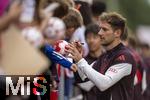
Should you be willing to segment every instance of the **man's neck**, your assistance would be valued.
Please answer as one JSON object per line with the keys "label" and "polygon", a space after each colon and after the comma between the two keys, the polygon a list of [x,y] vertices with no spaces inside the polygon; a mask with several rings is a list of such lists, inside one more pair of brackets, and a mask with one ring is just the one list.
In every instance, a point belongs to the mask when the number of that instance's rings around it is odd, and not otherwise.
{"label": "man's neck", "polygon": [[113,41],[110,45],[106,46],[105,47],[106,51],[108,51],[112,49],[121,43],[121,41],[120,40],[117,40]]}
{"label": "man's neck", "polygon": [[102,53],[102,49],[101,48],[96,51],[94,52],[89,52],[90,56],[96,58],[98,58]]}

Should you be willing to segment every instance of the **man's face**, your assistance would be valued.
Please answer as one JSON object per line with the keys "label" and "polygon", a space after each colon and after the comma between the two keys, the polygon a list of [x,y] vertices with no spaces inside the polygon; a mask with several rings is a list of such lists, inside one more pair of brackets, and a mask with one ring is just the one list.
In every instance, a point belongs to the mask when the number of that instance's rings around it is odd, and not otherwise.
{"label": "man's face", "polygon": [[65,34],[67,38],[69,38],[70,39],[73,35],[74,31],[75,33],[75,28],[69,28],[67,29],[66,30],[66,34]]}
{"label": "man's face", "polygon": [[95,33],[89,33],[88,35],[87,33],[86,39],[89,49],[91,52],[95,52],[100,49],[101,43],[101,41],[99,35]]}
{"label": "man's face", "polygon": [[100,21],[100,24],[99,25],[101,29],[100,30],[98,33],[100,37],[101,41],[101,45],[105,46],[109,46],[115,39],[115,36],[114,31],[111,26],[111,25],[104,21]]}

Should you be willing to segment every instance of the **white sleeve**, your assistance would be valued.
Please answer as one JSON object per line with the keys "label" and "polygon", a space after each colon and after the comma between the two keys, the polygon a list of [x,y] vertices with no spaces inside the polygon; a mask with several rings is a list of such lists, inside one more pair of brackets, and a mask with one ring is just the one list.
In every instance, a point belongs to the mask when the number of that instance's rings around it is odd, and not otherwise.
{"label": "white sleeve", "polygon": [[79,75],[83,82],[87,77],[81,70],[82,69],[78,69],[77,71]]}
{"label": "white sleeve", "polygon": [[102,74],[93,69],[86,61],[85,59],[81,59],[77,64],[77,65],[82,71],[83,72],[85,73],[89,80],[90,80],[102,91],[104,91],[119,81],[119,80],[125,76],[129,75],[130,73],[131,75],[132,65],[127,63],[122,63],[111,66],[106,72],[105,75]]}
{"label": "white sleeve", "polygon": [[[86,91],[90,91],[91,89],[94,85],[95,84],[90,81],[86,81],[88,82],[79,83],[78,86],[84,90]],[[80,68],[77,70],[79,75],[83,82],[87,77],[83,72],[82,72]],[[94,65],[93,64],[96,62],[93,62],[90,66],[90,67]]]}
{"label": "white sleeve", "polygon": [[143,73],[142,84],[142,93],[144,93],[144,91],[145,91],[147,87],[146,77],[146,73],[145,69]]}
{"label": "white sleeve", "polygon": [[[79,75],[83,82],[86,78],[88,77],[83,73],[85,72],[82,72],[82,71],[79,67],[78,70],[77,70]],[[94,65],[93,64],[96,62],[94,61],[90,66],[90,67]]]}
{"label": "white sleeve", "polygon": [[78,85],[79,87],[86,91],[90,91],[92,87],[94,87],[95,86],[93,82],[89,81],[86,82],[82,83],[79,83]]}

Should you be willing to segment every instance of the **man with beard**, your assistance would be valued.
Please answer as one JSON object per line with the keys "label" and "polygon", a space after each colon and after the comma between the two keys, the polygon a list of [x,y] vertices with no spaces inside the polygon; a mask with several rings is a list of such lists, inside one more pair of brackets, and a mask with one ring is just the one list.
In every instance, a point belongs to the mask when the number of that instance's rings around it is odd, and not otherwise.
{"label": "man with beard", "polygon": [[93,65],[89,65],[86,60],[83,57],[82,59],[81,44],[79,43],[73,43],[68,46],[69,50],[65,50],[70,53],[71,53],[71,58],[73,58],[76,63],[78,67],[78,71],[79,75],[83,81],[87,79],[88,77],[89,81],[81,83],[79,85],[87,90],[89,90],[96,85],[97,89],[97,94],[96,96],[97,100],[133,100],[133,93],[134,87],[133,83],[135,74],[136,67],[135,62],[132,55],[128,49],[121,43],[121,38],[125,32],[124,32],[126,24],[125,18],[123,18],[120,14],[116,13],[103,13],[100,17],[99,25],[100,27],[99,35],[101,39],[101,45],[103,45],[106,50],[106,53],[102,54],[98,59]]}

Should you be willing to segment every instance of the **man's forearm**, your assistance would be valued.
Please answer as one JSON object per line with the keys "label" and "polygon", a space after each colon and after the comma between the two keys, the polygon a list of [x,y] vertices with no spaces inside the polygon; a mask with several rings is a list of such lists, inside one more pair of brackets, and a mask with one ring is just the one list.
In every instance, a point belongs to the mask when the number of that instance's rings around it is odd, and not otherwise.
{"label": "man's forearm", "polygon": [[89,80],[93,82],[96,86],[97,87],[102,91],[106,90],[108,86],[108,85],[111,81],[111,78],[108,77],[103,75],[95,70],[89,65],[88,64],[86,61],[82,61],[81,63],[85,63],[80,65],[82,66],[82,65],[87,67],[81,67],[80,66],[79,64],[79,69],[80,67],[82,71],[85,73]]}
{"label": "man's forearm", "polygon": [[[127,63],[123,63],[114,65],[109,67],[110,68],[106,71],[105,75],[102,74],[93,69],[86,61],[85,59],[81,59],[77,64],[78,66],[82,71],[87,76],[89,80],[93,82],[101,91],[104,91],[113,85],[117,82],[122,78],[125,76],[129,75],[130,74],[132,69],[132,65]],[[115,70],[117,72],[112,72]]]}
{"label": "man's forearm", "polygon": [[0,19],[0,33],[4,30],[10,25],[12,21],[11,16],[7,15],[6,16],[2,16]]}
{"label": "man's forearm", "polygon": [[88,81],[83,83],[78,83],[78,86],[84,90],[87,91],[89,91],[95,86],[94,83],[90,82],[92,81]]}

